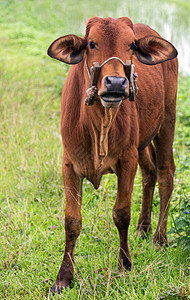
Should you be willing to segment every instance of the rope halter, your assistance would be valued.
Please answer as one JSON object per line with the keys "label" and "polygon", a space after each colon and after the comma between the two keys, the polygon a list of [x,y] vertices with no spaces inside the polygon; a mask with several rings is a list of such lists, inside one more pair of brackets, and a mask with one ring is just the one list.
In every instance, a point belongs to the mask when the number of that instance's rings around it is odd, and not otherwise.
{"label": "rope halter", "polygon": [[134,67],[135,67],[131,60],[127,60],[125,64],[120,58],[113,56],[104,61],[100,66],[98,62],[94,62],[90,72],[89,67],[88,69],[87,58],[85,61],[86,69],[90,80],[89,84],[89,88],[87,90],[87,96],[85,100],[85,104],[89,105],[93,105],[95,100],[99,102],[98,91],[97,84],[99,76],[101,69],[105,64],[114,59],[118,60],[124,67],[127,79],[129,80],[129,95],[127,98],[129,98],[129,101],[134,101],[137,94],[138,89],[136,81],[137,81],[137,75],[134,71]]}

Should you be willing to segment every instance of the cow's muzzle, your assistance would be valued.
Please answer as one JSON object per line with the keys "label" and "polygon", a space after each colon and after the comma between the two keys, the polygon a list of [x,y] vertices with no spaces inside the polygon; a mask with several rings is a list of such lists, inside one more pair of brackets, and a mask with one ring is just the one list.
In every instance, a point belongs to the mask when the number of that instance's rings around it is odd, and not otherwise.
{"label": "cow's muzzle", "polygon": [[128,95],[126,88],[127,88],[127,79],[124,77],[107,76],[104,80],[105,89],[100,95],[101,101],[103,106],[106,107],[116,107],[120,105],[121,101],[127,97]]}
{"label": "cow's muzzle", "polygon": [[[127,60],[125,64],[120,58],[116,57],[110,57],[100,65],[98,62],[94,62],[91,68],[91,74],[87,64],[87,58],[86,61],[86,69],[90,79],[89,86],[87,90],[87,96],[85,100],[85,104],[89,105],[93,105],[95,100],[96,101],[100,102],[99,97],[100,97],[103,106],[108,107],[117,107],[121,102],[127,98],[129,98],[129,101],[134,101],[136,95],[138,90],[137,84],[136,83],[137,75],[134,71],[134,66],[130,60]],[[98,92],[97,84],[100,72],[102,67],[107,63],[113,59],[118,60],[124,66],[126,77],[109,76],[105,77],[104,82],[105,86],[105,90],[99,93]],[[127,82],[129,82],[129,87],[127,87]]]}

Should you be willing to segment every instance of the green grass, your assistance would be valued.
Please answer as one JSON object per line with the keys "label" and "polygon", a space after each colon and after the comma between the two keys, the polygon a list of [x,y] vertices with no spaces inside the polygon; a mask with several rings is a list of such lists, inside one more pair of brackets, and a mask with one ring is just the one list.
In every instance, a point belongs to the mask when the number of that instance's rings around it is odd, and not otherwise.
{"label": "green grass", "polygon": [[[2,0],[0,4],[0,145],[0,247],[0,299],[48,299],[49,290],[56,277],[63,255],[65,237],[64,228],[64,190],[62,182],[61,170],[62,148],[59,131],[60,115],[60,99],[62,87],[68,71],[68,66],[52,61],[46,54],[47,47],[56,37],[67,33],[84,34],[85,20],[94,15],[104,16],[108,15],[117,16],[118,2],[113,0],[109,2],[109,8],[103,11],[101,7],[106,7],[108,1],[69,1],[65,2],[45,0],[12,1]],[[101,182],[101,188],[96,192],[86,180],[83,189],[83,228],[76,247],[74,280],[72,289],[66,289],[62,296],[54,296],[58,299],[189,299],[189,253],[181,246],[177,248],[177,235],[169,235],[170,246],[165,250],[156,251],[152,242],[152,235],[148,241],[139,239],[135,233],[140,209],[142,190],[139,170],[135,182],[132,203],[132,217],[129,235],[129,240],[134,269],[128,275],[117,272],[117,264],[119,237],[112,220],[112,209],[116,195],[116,176],[106,175]],[[180,75],[178,94],[176,132],[174,145],[176,166],[175,181],[175,188],[172,198],[168,224],[168,231],[173,225],[173,219],[178,216],[180,203],[190,197],[189,154],[190,147],[189,126],[189,92],[190,78]],[[155,231],[159,213],[159,201],[158,192],[156,188],[153,206],[152,218],[153,232]],[[134,9],[129,1],[128,11],[133,13]]]}

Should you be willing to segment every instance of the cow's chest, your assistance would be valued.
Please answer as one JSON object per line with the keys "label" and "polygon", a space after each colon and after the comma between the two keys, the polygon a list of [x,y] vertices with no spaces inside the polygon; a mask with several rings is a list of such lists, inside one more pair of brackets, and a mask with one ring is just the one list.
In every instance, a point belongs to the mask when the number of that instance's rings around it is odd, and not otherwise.
{"label": "cow's chest", "polygon": [[[75,172],[82,177],[86,177],[93,184],[95,188],[99,188],[100,181],[102,176],[107,173],[116,173],[116,168],[119,157],[120,150],[121,147],[118,148],[111,138],[109,132],[109,128],[104,130],[99,131],[95,130],[90,135],[86,135],[86,137],[77,142],[70,151],[69,155]],[[122,144],[117,140],[118,144],[117,145]]]}
{"label": "cow's chest", "polygon": [[116,111],[109,110],[105,110],[104,118],[101,118],[99,122],[91,122],[90,127],[91,129],[87,128],[85,138],[78,142],[75,148],[72,152],[72,161],[75,172],[81,176],[87,178],[91,182],[92,182],[95,188],[98,188],[101,178],[103,174],[116,172],[116,166],[118,159],[118,150],[113,144],[111,136],[113,135],[111,127],[113,123],[114,118]]}
{"label": "cow's chest", "polygon": [[72,158],[73,166],[74,170],[79,176],[87,178],[94,186],[96,188],[98,188],[100,184],[101,177],[105,174],[110,173],[116,173],[116,167],[118,159],[119,158],[115,155],[114,155],[112,151],[105,156],[101,156],[97,154],[94,154],[94,151],[87,151],[83,150],[80,154],[80,158],[76,156],[73,160]]}

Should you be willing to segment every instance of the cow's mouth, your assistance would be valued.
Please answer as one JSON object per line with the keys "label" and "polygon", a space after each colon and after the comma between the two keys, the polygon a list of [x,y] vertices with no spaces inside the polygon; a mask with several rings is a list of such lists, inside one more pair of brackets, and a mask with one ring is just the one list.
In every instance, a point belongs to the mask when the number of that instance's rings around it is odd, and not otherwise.
{"label": "cow's mouth", "polygon": [[105,93],[100,96],[101,98],[102,105],[105,107],[115,107],[119,106],[123,99],[124,101],[125,97],[125,94],[123,93],[117,93],[111,92],[113,93],[107,92],[109,93]]}
{"label": "cow's mouth", "polygon": [[106,102],[118,102],[122,100],[123,98],[124,100],[125,95],[121,93],[108,93],[101,95],[102,100]]}

